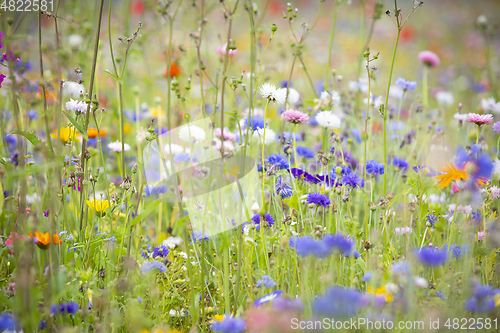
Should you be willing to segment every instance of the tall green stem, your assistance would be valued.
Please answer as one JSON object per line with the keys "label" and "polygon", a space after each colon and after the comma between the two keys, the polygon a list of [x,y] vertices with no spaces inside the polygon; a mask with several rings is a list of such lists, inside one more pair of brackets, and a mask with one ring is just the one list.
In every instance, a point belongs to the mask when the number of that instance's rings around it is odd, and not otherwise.
{"label": "tall green stem", "polygon": [[424,107],[427,108],[428,106],[428,70],[429,66],[428,65],[424,65],[423,73],[422,86],[423,90],[422,94],[422,102]]}
{"label": "tall green stem", "polygon": [[264,114],[264,125],[262,143],[262,194],[262,206],[264,209],[265,205],[265,176],[266,172],[265,167],[265,137],[266,131],[267,115],[267,111],[270,100],[268,99],[266,103]]}
{"label": "tall green stem", "polygon": [[335,4],[334,13],[332,27],[330,37],[329,48],[327,64],[327,69],[325,75],[325,79],[324,90],[328,92],[329,77],[330,73],[331,59],[332,50],[335,31],[336,22],[337,16],[338,4],[335,0]]}
{"label": "tall green stem", "polygon": [[383,114],[384,120],[383,135],[384,135],[383,139],[384,143],[384,164],[385,168],[384,177],[384,195],[388,194],[387,193],[387,160],[387,133],[386,128],[388,116],[388,106],[389,92],[391,84],[392,77],[395,60],[396,56],[397,48],[399,40],[402,27],[398,27],[398,30],[396,42],[394,48],[389,77],[385,103],[384,116]]}

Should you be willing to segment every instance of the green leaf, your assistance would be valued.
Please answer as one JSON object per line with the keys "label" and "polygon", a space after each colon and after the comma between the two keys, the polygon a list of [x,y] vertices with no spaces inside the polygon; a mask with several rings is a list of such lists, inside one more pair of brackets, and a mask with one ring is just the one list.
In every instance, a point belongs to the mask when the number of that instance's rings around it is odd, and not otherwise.
{"label": "green leaf", "polygon": [[28,132],[20,130],[13,130],[9,135],[15,134],[20,135],[24,137],[34,146],[42,149],[44,154],[48,157],[52,159],[56,158],[55,154],[49,149],[48,148],[46,144],[37,137],[34,133],[35,132]]}
{"label": "green leaf", "polygon": [[4,198],[4,194],[3,187],[1,181],[0,182],[0,215],[3,211]]}
{"label": "green leaf", "polygon": [[88,140],[87,131],[79,124],[78,123],[72,116],[65,112],[66,111],[61,110],[66,116],[68,119],[82,135],[87,140]]}
{"label": "green leaf", "polygon": [[159,200],[155,200],[146,206],[141,214],[138,215],[132,222],[130,227],[132,227],[134,226],[141,221],[155,209],[157,205],[158,205],[162,202]]}
{"label": "green leaf", "polygon": [[107,73],[114,79],[119,82],[122,83],[122,79],[113,74],[107,70],[103,70]]}

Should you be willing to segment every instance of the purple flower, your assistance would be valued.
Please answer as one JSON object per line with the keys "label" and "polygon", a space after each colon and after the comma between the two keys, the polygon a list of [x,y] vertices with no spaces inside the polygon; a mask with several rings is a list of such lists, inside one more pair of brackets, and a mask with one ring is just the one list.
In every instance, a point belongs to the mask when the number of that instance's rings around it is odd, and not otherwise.
{"label": "purple flower", "polygon": [[244,126],[245,128],[249,127],[254,131],[259,130],[257,129],[262,129],[265,127],[264,124],[264,120],[262,117],[254,116],[252,117],[248,116],[245,120]]}
{"label": "purple flower", "polygon": [[203,232],[199,231],[200,232],[192,232],[191,237],[193,243],[194,240],[194,242],[203,240],[205,241],[209,241],[209,240],[208,236],[204,235]]}
{"label": "purple flower", "polygon": [[283,297],[278,297],[273,301],[272,305],[273,309],[279,312],[292,312],[301,313],[304,311],[304,307],[303,303],[300,298],[290,299]]}
{"label": "purple flower", "polygon": [[166,268],[164,264],[156,260],[153,261],[144,263],[142,267],[142,273],[145,274],[155,269],[158,269],[161,273],[165,273],[166,272]]}
{"label": "purple flower", "polygon": [[50,208],[48,208],[48,209],[44,211],[44,217],[48,217],[50,212]]}
{"label": "purple flower", "polygon": [[418,57],[419,61],[430,67],[432,67],[439,66],[440,62],[440,60],[438,56],[433,52],[428,50],[424,50],[426,51],[421,51],[418,55]]}
{"label": "purple flower", "polygon": [[426,266],[435,267],[440,266],[445,264],[447,260],[447,250],[440,250],[436,248],[429,247],[425,247],[418,250],[416,250],[415,253],[417,260],[422,264]]}
{"label": "purple flower", "polygon": [[499,134],[500,134],[500,122],[495,122],[497,123],[494,123],[492,127],[495,132]]}
{"label": "purple flower", "polygon": [[364,179],[360,178],[357,174],[351,173],[347,173],[342,179],[344,185],[346,186],[350,186],[353,188],[364,188]]}
{"label": "purple flower", "polygon": [[1,74],[0,75],[0,88],[2,88],[2,84],[4,80],[6,77],[5,75]]}
{"label": "purple flower", "polygon": [[362,296],[357,290],[341,287],[333,287],[328,289],[324,295],[317,298],[313,303],[313,312],[317,315],[332,318],[346,318],[355,316],[357,314],[362,303]]}
{"label": "purple flower", "polygon": [[315,154],[314,153],[310,148],[302,146],[297,146],[296,149],[297,155],[305,158],[308,159],[314,158]]}
{"label": "purple flower", "polygon": [[336,249],[341,253],[345,254],[345,253],[349,254],[353,250],[353,246],[355,241],[354,239],[350,237],[346,237],[339,233],[338,233],[334,235],[326,235],[323,237],[323,241],[332,249]]}
{"label": "purple flower", "polygon": [[290,239],[289,244],[290,246],[295,248],[297,254],[302,257],[306,257],[310,255],[314,256],[318,258],[324,258],[330,255],[332,251],[332,247],[322,240],[315,240],[309,236],[305,236],[303,237],[294,237]]}
{"label": "purple flower", "polygon": [[481,313],[485,313],[490,311],[495,308],[496,304],[495,299],[500,294],[500,290],[492,287],[488,285],[479,285],[479,284],[474,287],[474,292],[473,296],[466,301],[464,305],[467,311],[472,312]]}
{"label": "purple flower", "polygon": [[169,249],[164,245],[159,246],[161,247],[155,247],[153,250],[153,258],[162,257],[166,257],[169,253]]}
{"label": "purple flower", "polygon": [[257,281],[257,287],[261,287],[264,286],[267,288],[272,288],[276,286],[277,286],[277,284],[270,276],[266,275],[265,275],[261,277],[263,278]]}
{"label": "purple flower", "polygon": [[409,165],[407,161],[403,159],[399,158],[394,158],[392,162],[392,164],[401,169],[405,169],[408,168]]}
{"label": "purple flower", "polygon": [[261,297],[255,300],[253,304],[256,307],[266,304],[272,301],[278,297],[284,292],[280,290],[276,290],[267,295]]}
{"label": "purple flower", "polygon": [[265,213],[264,215],[256,214],[252,217],[252,220],[256,226],[256,230],[260,230],[261,221],[264,227],[268,227],[268,228],[274,225],[275,220],[274,219],[269,213]]}
{"label": "purple flower", "polygon": [[290,171],[292,175],[296,178],[300,178],[298,179],[301,180],[313,183],[313,184],[317,184],[321,182],[321,180],[305,171],[297,168],[292,168]]}
{"label": "purple flower", "polygon": [[283,182],[282,183],[282,178],[280,175],[276,180],[275,188],[276,190],[276,194],[280,195],[283,198],[287,198],[292,196],[293,194],[292,187],[287,184]]}
{"label": "purple flower", "polygon": [[383,175],[384,173],[384,165],[374,160],[371,160],[366,163],[366,173],[368,174],[379,175]]}
{"label": "purple flower", "polygon": [[445,249],[451,253],[452,257],[454,257],[457,261],[459,258],[460,257],[466,255],[469,253],[470,253],[470,246],[467,244],[466,244],[462,246],[458,245],[456,243],[453,245],[447,246],[449,245],[445,244]]}
{"label": "purple flower", "polygon": [[330,204],[331,202],[329,198],[325,195],[323,195],[319,193],[310,193],[307,198],[307,202],[310,204],[316,204],[317,206],[321,206],[325,208],[327,208]]}
{"label": "purple flower", "polygon": [[403,78],[399,77],[396,81],[396,85],[400,87],[404,90],[415,90],[417,87],[417,82],[413,81],[408,81]]}
{"label": "purple flower", "polygon": [[244,331],[246,327],[246,323],[245,320],[239,318],[231,317],[231,315],[230,314],[226,314],[224,319],[221,321],[214,321],[211,325],[211,329],[216,332],[227,333],[240,333]]}

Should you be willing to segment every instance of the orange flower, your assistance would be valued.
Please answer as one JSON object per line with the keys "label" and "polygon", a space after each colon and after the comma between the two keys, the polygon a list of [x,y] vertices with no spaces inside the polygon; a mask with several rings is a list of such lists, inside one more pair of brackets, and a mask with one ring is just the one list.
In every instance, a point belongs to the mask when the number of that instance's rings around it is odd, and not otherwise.
{"label": "orange flower", "polygon": [[107,135],[107,132],[104,130],[103,129],[97,130],[97,128],[88,128],[87,133],[88,137],[90,138],[94,138],[98,136],[99,134],[102,137]]}
{"label": "orange flower", "polygon": [[52,234],[52,236],[47,232],[48,233],[43,233],[36,231],[34,236],[30,231],[29,236],[31,238],[36,238],[37,240],[36,244],[42,249],[46,249],[51,242],[52,240],[54,244],[62,244],[62,242],[59,238],[57,234]]}
{"label": "orange flower", "polygon": [[[37,244],[40,245],[46,245],[50,244],[51,240],[51,237],[49,233],[47,232],[48,233],[35,232],[35,237],[38,239]],[[30,237],[32,237],[31,233],[30,232]]]}
{"label": "orange flower", "polygon": [[53,240],[53,243],[58,245],[63,243],[62,242],[59,238],[58,235],[59,234],[53,234],[52,236]]}
{"label": "orange flower", "polygon": [[467,163],[463,169],[459,169],[455,164],[449,163],[443,167],[439,170],[445,174],[434,176],[438,181],[436,185],[437,186],[442,189],[450,185],[453,181],[460,180],[467,180],[468,176],[466,170],[469,163]]}
{"label": "orange flower", "polygon": [[[172,60],[169,70],[168,67],[164,74],[164,77],[177,77],[180,73],[181,72],[180,69],[177,64],[173,61]],[[170,74],[169,72],[170,70]]]}

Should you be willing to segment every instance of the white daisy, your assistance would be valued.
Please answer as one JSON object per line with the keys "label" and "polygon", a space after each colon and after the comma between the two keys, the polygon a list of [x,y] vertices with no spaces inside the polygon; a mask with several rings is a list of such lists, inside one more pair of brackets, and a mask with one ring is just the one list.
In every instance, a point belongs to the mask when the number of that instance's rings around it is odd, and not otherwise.
{"label": "white daisy", "polygon": [[467,121],[468,117],[468,115],[467,114],[455,113],[454,115],[454,119],[455,119],[460,122],[463,123]]}
{"label": "white daisy", "polygon": [[206,136],[206,135],[205,131],[201,128],[197,126],[193,125],[187,125],[182,127],[179,131],[178,135],[180,139],[186,142],[195,143],[200,143],[204,141]]}
{"label": "white daisy", "polygon": [[175,155],[184,152],[184,148],[181,146],[177,144],[166,144],[164,147],[164,152],[171,155]]}
{"label": "white daisy", "polygon": [[288,93],[288,98],[287,102],[292,105],[294,105],[299,102],[300,98],[300,96],[299,92],[295,89],[291,87]]}
{"label": "white daisy", "polygon": [[337,91],[333,90],[332,89],[331,94],[330,92],[331,96],[332,102],[334,106],[339,106],[340,104],[341,99],[340,95]]}
{"label": "white daisy", "polygon": [[[118,140],[114,142],[108,144],[108,148],[113,151],[117,153],[123,152],[122,151],[122,143]],[[129,145],[125,143],[124,145],[124,149],[125,151],[129,151],[131,147]]]}
{"label": "white daisy", "polygon": [[341,119],[330,111],[322,111],[317,114],[315,118],[319,125],[326,128],[332,129],[336,128],[340,128],[341,124]]}
{"label": "white daisy", "polygon": [[[225,140],[224,142],[224,146],[225,150],[234,151],[235,149],[235,148],[232,142],[230,141]],[[222,149],[221,148],[221,140],[217,138],[214,138],[212,142],[213,146],[218,150]]]}
{"label": "white daisy", "polygon": [[486,111],[498,113],[500,113],[500,102],[496,102],[494,98],[490,98],[486,99],[482,99],[481,102],[481,107]]}
{"label": "white daisy", "polygon": [[435,98],[436,98],[440,106],[449,106],[453,104],[454,100],[453,94],[451,92],[441,91],[437,93],[436,94]]}
{"label": "white daisy", "polygon": [[80,98],[80,94],[81,95],[85,93],[85,88],[83,85],[76,82],[68,81],[67,81],[63,83],[63,95],[68,96],[72,98]]}
{"label": "white daisy", "polygon": [[[265,145],[267,145],[276,142],[277,138],[275,131],[269,128],[266,129],[265,138]],[[253,132],[253,137],[258,139],[259,143],[262,144],[262,140],[264,132],[264,129],[260,128]]]}
{"label": "white daisy", "polygon": [[259,91],[262,96],[270,101],[274,102],[276,104],[284,104],[284,103],[286,99],[286,88],[283,88],[277,89],[275,85],[267,83],[265,83],[260,87]]}

